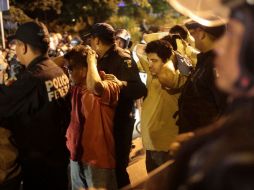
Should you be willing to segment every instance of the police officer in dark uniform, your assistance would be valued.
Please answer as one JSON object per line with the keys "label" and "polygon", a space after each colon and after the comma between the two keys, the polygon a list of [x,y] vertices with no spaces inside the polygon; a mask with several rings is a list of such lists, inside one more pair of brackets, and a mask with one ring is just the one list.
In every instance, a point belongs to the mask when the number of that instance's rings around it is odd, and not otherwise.
{"label": "police officer in dark uniform", "polygon": [[127,30],[125,29],[117,29],[115,34],[116,38],[116,40],[115,40],[117,45],[123,49],[127,50],[131,48],[132,45],[131,36]]}
{"label": "police officer in dark uniform", "polygon": [[215,56],[213,50],[213,46],[216,40],[219,39],[225,30],[225,26],[207,27],[195,22],[190,22],[189,24],[185,24],[195,38],[196,47],[202,52],[197,55],[197,63],[194,71],[189,77],[182,89],[180,97],[178,102],[179,110],[179,117],[177,123],[179,126],[179,133],[186,133],[205,126],[210,124],[214,121],[221,117],[225,110],[227,96],[219,90],[216,86],[214,81],[216,77],[214,74],[216,70],[214,67],[213,63]]}
{"label": "police officer in dark uniform", "polygon": [[66,190],[68,186],[67,168],[68,162],[68,152],[65,145],[65,132],[69,122],[69,106],[67,96],[69,89],[69,80],[60,67],[50,60],[47,55],[49,44],[49,36],[48,31],[44,24],[40,22],[27,22],[20,26],[13,37],[15,40],[17,57],[21,64],[25,66],[26,68],[12,85],[8,86],[0,85],[0,126],[11,130],[15,141],[19,151],[20,159],[22,170],[23,190],[37,189],[38,190]]}
{"label": "police officer in dark uniform", "polygon": [[116,150],[116,172],[118,187],[120,188],[130,183],[128,174],[126,170],[129,160],[129,155],[131,147],[132,135],[134,123],[135,121],[131,113],[135,99],[141,98],[142,96],[146,96],[147,91],[145,86],[142,82],[139,75],[138,69],[135,63],[133,62],[129,53],[120,48],[115,45],[115,31],[111,25],[104,23],[96,23],[92,28],[89,34],[90,36],[90,43],[91,47],[95,50],[99,57],[98,62],[98,70],[103,71],[107,74],[106,78],[110,79],[114,79],[123,84],[124,87],[121,90],[120,97],[116,111],[114,121],[114,134]]}

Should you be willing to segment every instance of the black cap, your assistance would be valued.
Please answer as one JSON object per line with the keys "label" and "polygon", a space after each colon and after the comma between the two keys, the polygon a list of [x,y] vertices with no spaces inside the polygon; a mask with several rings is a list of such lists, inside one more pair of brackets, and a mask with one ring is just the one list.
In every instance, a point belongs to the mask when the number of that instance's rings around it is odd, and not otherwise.
{"label": "black cap", "polygon": [[47,28],[43,23],[36,21],[30,21],[32,22],[27,22],[19,26],[15,34],[16,35],[11,36],[7,39],[12,40],[16,39],[28,44],[32,45],[36,47],[39,47],[43,45],[48,45],[49,43],[49,33]]}
{"label": "black cap", "polygon": [[100,38],[106,41],[113,42],[115,37],[115,31],[113,27],[109,24],[105,23],[97,23],[93,25],[89,33],[86,34],[82,37],[85,38],[89,36],[95,36]]}

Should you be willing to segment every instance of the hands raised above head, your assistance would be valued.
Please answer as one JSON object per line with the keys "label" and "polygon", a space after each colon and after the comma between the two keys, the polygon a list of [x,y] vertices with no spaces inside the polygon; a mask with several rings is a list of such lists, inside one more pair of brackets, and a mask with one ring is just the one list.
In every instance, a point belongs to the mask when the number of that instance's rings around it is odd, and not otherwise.
{"label": "hands raised above head", "polygon": [[97,57],[98,57],[96,53],[90,46],[86,45],[85,47],[87,54],[87,63],[90,64],[97,64]]}

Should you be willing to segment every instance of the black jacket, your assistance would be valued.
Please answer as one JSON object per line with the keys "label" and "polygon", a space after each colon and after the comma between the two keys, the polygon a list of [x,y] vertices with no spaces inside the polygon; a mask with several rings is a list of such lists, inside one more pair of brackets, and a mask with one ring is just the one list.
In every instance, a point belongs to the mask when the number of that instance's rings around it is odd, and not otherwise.
{"label": "black jacket", "polygon": [[58,66],[47,57],[39,56],[31,62],[24,72],[20,75],[19,79],[9,86],[0,85],[0,126],[11,129],[22,159],[24,161],[43,160],[51,164],[61,163],[62,161],[66,161],[68,158],[65,142],[65,132],[69,122],[69,100],[67,100],[66,96],[69,90],[69,82],[68,78]]}
{"label": "black jacket", "polygon": [[120,48],[115,47],[117,46],[112,46],[112,48],[108,50],[108,51],[98,62],[98,70],[103,71],[108,74],[112,74],[116,76],[119,80],[123,81],[127,81],[127,86],[122,89],[121,90],[120,98],[116,112],[116,116],[115,117],[119,119],[121,118],[122,121],[128,119],[130,113],[133,105],[133,100],[140,98],[143,96],[146,96],[147,90],[145,84],[143,84],[140,78],[139,73],[137,66],[134,62],[131,57],[127,52]]}
{"label": "black jacket", "polygon": [[180,133],[185,132],[192,131],[196,129],[210,124],[222,114],[225,108],[226,102],[226,95],[219,91],[215,85],[214,68],[213,62],[215,55],[212,51],[207,51],[209,52],[199,54],[196,68],[194,72],[188,79],[181,93],[179,100],[179,117],[178,124],[180,128]]}

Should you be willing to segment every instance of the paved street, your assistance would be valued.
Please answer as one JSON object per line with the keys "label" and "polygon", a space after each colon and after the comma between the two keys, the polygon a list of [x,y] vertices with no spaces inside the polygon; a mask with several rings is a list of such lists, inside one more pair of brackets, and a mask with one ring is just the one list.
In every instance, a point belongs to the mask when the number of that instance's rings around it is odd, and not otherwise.
{"label": "paved street", "polygon": [[135,146],[136,147],[132,149],[130,156],[130,163],[128,168],[127,169],[128,172],[130,176],[131,184],[135,184],[141,181],[147,177],[147,174],[145,166],[145,153],[142,146],[142,141],[140,137],[139,137],[132,141]]}

